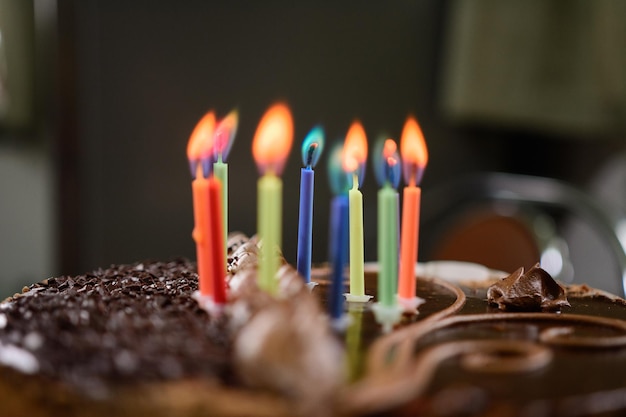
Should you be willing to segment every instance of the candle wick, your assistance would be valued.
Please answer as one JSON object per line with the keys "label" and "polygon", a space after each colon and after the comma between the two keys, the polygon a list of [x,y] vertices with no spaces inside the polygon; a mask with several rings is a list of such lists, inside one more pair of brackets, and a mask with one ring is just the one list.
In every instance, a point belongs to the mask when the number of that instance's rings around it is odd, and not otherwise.
{"label": "candle wick", "polygon": [[201,164],[203,169],[202,173],[203,178],[207,178],[211,177],[212,173],[212,164],[211,158],[206,157],[208,158],[202,158],[201,160]]}
{"label": "candle wick", "polygon": [[353,189],[358,190],[359,186],[359,180],[357,172],[355,171],[353,174]]}
{"label": "candle wick", "polygon": [[318,147],[318,143],[312,143],[309,147],[308,149],[306,161],[306,168],[311,169],[313,162],[315,152]]}
{"label": "candle wick", "polygon": [[204,178],[204,170],[202,164],[197,164],[196,167],[196,171],[194,176],[194,180],[197,178]]}
{"label": "candle wick", "polygon": [[218,152],[217,159],[217,163],[223,163],[222,156],[222,152]]}

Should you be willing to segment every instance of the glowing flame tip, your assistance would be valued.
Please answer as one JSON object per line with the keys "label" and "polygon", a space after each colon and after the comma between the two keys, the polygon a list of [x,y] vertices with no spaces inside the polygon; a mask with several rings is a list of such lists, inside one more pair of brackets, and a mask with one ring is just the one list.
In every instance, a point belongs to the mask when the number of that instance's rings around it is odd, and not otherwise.
{"label": "glowing flame tip", "polygon": [[215,115],[213,111],[209,111],[204,115],[196,125],[190,136],[187,147],[187,155],[192,173],[192,178],[196,177],[196,170],[199,162],[201,162],[203,167],[203,174],[206,178],[211,172],[205,168],[206,161],[211,161],[214,144],[214,133],[216,121],[215,120]]}
{"label": "glowing flame tip", "polygon": [[215,130],[214,137],[215,137],[214,156],[215,160],[225,162],[229,154],[231,148],[234,142],[234,138],[237,132],[239,116],[237,109],[233,110],[219,122]]}
{"label": "glowing flame tip", "polygon": [[396,141],[389,139],[385,140],[379,140],[377,143],[374,154],[374,168],[377,181],[380,186],[383,186],[388,183],[395,189],[399,185],[401,168],[400,163],[400,158],[397,149]]}
{"label": "glowing flame tip", "polygon": [[428,161],[428,152],[422,130],[414,117],[409,117],[406,121],[402,133],[400,147],[403,163],[403,174],[406,183],[410,185],[415,186],[419,184]]}
{"label": "glowing flame tip", "polygon": [[276,104],[266,111],[258,126],[253,140],[252,149],[253,156],[260,172],[265,173],[270,172],[277,175],[280,175],[290,151],[293,139],[293,123],[291,113],[288,107],[284,104]]}
{"label": "glowing flame tip", "polygon": [[352,174],[357,173],[359,187],[362,184],[365,172],[365,164],[367,159],[368,147],[367,138],[363,127],[360,122],[356,121],[352,123],[349,129],[344,143],[343,156],[343,168],[346,173],[350,174],[348,180],[352,184]]}
{"label": "glowing flame tip", "polygon": [[308,168],[312,168],[316,165],[323,150],[325,142],[325,137],[323,128],[320,126],[316,126],[306,136],[302,144],[302,158],[304,166]]}

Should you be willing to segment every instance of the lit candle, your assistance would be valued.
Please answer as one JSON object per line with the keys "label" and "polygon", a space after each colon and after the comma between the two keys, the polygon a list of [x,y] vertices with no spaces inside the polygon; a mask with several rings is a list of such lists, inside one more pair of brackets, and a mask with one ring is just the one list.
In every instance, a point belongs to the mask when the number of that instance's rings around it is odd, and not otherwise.
{"label": "lit candle", "polygon": [[223,232],[222,203],[222,185],[220,180],[213,175],[211,175],[208,180],[209,221],[210,225],[209,229],[211,234],[210,245],[211,251],[213,255],[211,264],[213,279],[213,302],[218,307],[226,302],[226,284],[225,280],[226,272],[226,261],[225,247],[222,243]]}
{"label": "lit candle", "polygon": [[262,175],[257,184],[258,194],[257,222],[258,234],[262,244],[259,262],[258,284],[260,288],[272,294],[277,291],[276,273],[279,267],[279,260],[277,250],[281,248],[282,191],[282,181],[279,177],[289,154],[293,138],[293,124],[290,110],[284,104],[277,104],[270,108],[263,117],[256,131],[252,146],[253,156],[259,170]]}
{"label": "lit candle", "polygon": [[398,193],[396,189],[400,179],[400,163],[396,143],[391,138],[378,143],[374,157],[374,166],[377,180],[381,187],[378,193],[378,258],[379,266],[377,303],[374,304],[373,309],[376,319],[383,327],[383,332],[389,332],[400,319],[402,311],[396,301],[399,256],[398,255]]}
{"label": "lit candle", "polygon": [[307,284],[310,283],[311,271],[312,236],[313,214],[314,180],[314,168],[320,156],[324,146],[324,131],[319,125],[311,130],[303,142],[302,147],[302,157],[304,165],[301,171],[299,214],[297,259],[297,270]]}
{"label": "lit candle", "polygon": [[382,147],[381,155],[375,165],[378,182],[382,186],[378,193],[378,259],[379,263],[378,286],[378,302],[389,307],[396,304],[396,282],[398,278],[398,232],[397,228],[398,216],[398,193],[396,189],[400,179],[400,163],[396,144],[392,139],[387,139]]}
{"label": "lit candle", "polygon": [[409,117],[404,126],[401,138],[400,148],[402,160],[404,180],[407,184],[403,192],[403,203],[399,275],[398,299],[406,311],[415,312],[418,305],[424,301],[416,296],[416,285],[415,268],[417,260],[421,191],[418,187],[428,160],[428,153],[423,134],[415,118]]}
{"label": "lit candle", "polygon": [[213,169],[215,177],[219,179],[222,189],[221,193],[223,226],[222,226],[224,238],[224,262],[226,265],[226,253],[228,229],[228,165],[226,162],[236,134],[238,123],[238,114],[237,110],[233,110],[223,119],[219,122],[215,130],[214,138],[214,160]]}
{"label": "lit candle", "polygon": [[213,273],[211,269],[209,230],[209,196],[206,164],[202,163],[202,156],[208,153],[215,126],[215,116],[213,112],[209,112],[198,122],[191,135],[187,147],[187,154],[193,179],[192,183],[194,218],[194,226],[192,237],[196,243],[198,278],[198,284],[200,295],[206,297],[213,297]]}
{"label": "lit candle", "polygon": [[342,167],[342,146],[339,144],[334,146],[329,155],[328,166],[328,176],[331,190],[334,196],[331,202],[330,215],[329,246],[329,254],[328,258],[331,265],[331,287],[329,295],[329,313],[334,327],[340,329],[345,325],[344,314],[344,295],[345,290],[344,279],[344,270],[348,256],[349,235],[348,229],[349,206],[347,193],[349,188],[346,175]]}
{"label": "lit candle", "polygon": [[352,184],[351,188],[348,193],[349,203],[349,227],[350,267],[350,290],[346,297],[349,302],[367,302],[372,297],[365,294],[364,277],[364,249],[363,226],[363,197],[359,189],[363,179],[368,148],[365,132],[360,122],[353,122],[346,136],[343,152],[343,168]]}

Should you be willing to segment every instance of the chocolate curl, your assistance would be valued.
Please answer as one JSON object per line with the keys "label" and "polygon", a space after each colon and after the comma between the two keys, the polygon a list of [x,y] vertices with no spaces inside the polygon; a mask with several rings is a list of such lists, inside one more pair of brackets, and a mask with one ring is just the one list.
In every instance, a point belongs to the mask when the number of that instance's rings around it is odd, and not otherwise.
{"label": "chocolate curl", "polygon": [[559,310],[563,307],[569,307],[570,305],[567,299],[564,288],[555,281],[549,273],[540,267],[538,262],[528,272],[524,273],[524,267],[520,268],[507,277],[488,288],[487,296],[489,304],[497,305],[500,310],[530,311],[547,310],[552,311]]}

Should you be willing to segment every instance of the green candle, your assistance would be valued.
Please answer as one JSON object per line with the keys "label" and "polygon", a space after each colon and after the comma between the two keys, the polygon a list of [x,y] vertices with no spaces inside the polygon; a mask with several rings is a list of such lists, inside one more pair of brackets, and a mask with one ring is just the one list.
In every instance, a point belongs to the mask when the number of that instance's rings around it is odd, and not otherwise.
{"label": "green candle", "polygon": [[271,173],[267,173],[260,178],[258,182],[258,234],[262,243],[261,256],[259,260],[259,286],[264,290],[271,294],[275,294],[277,290],[277,285],[276,274],[279,268],[279,258],[276,250],[281,247],[282,188],[282,179]]}
{"label": "green candle", "polygon": [[234,140],[237,131],[238,121],[238,110],[232,110],[229,114],[222,119],[217,126],[214,135],[214,155],[215,161],[213,165],[214,175],[219,179],[222,186],[222,190],[221,194],[222,200],[222,210],[223,218],[222,222],[224,235],[224,239],[225,257],[224,262],[226,263],[227,248],[228,224],[228,166],[226,162]]}
{"label": "green candle", "polygon": [[377,150],[374,154],[374,167],[377,180],[381,187],[378,193],[378,259],[379,263],[378,282],[378,301],[371,307],[378,323],[382,325],[383,332],[388,332],[392,330],[394,325],[400,321],[402,310],[398,305],[396,300],[398,265],[398,205],[399,197],[396,189],[400,176],[400,166],[396,143],[391,139],[378,142]]}
{"label": "green candle", "polygon": [[220,154],[217,161],[213,164],[214,174],[216,178],[220,180],[222,186],[221,190],[222,202],[222,206],[223,224],[225,257],[227,253],[228,219],[228,164],[223,162]]}
{"label": "green candle", "polygon": [[359,190],[358,175],[354,173],[353,178],[353,186],[349,193],[349,219],[350,249],[350,295],[355,296],[365,296],[364,281],[364,249],[363,226],[363,201],[362,194]]}
{"label": "green candle", "polygon": [[293,139],[293,122],[289,108],[285,104],[278,103],[270,108],[261,119],[253,140],[252,149],[254,159],[262,175],[257,184],[258,195],[257,220],[257,228],[261,246],[257,282],[259,287],[269,293],[275,295],[278,290],[277,274],[280,264],[279,253],[281,245],[282,231],[282,181],[279,176],[288,157]]}
{"label": "green candle", "polygon": [[398,239],[397,230],[398,194],[396,190],[391,187],[388,182],[378,191],[378,257],[379,263],[378,286],[378,302],[385,306],[390,307],[395,306],[395,284],[398,274]]}

